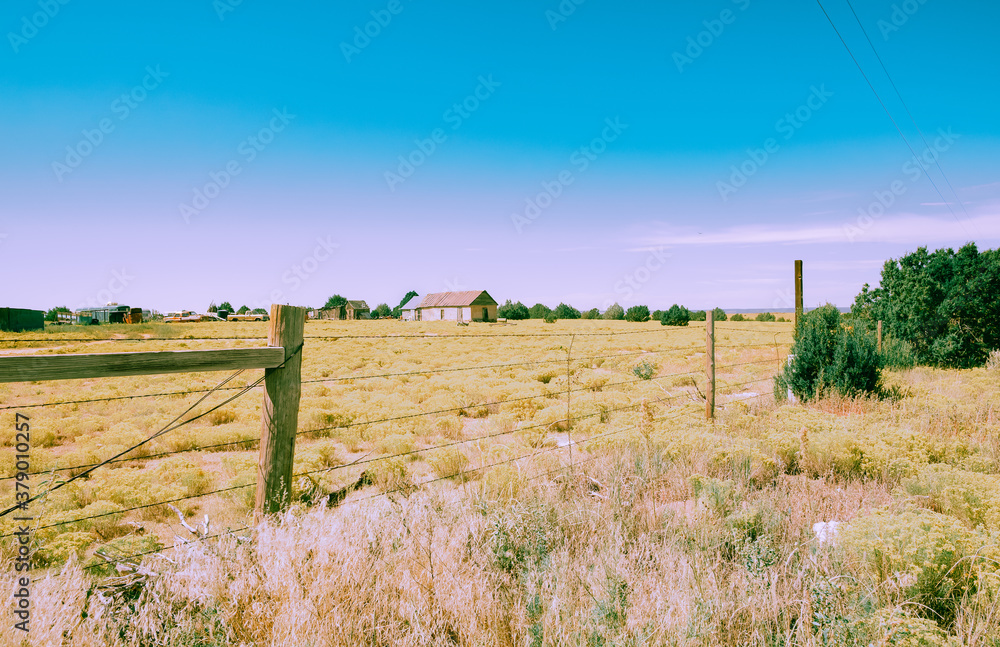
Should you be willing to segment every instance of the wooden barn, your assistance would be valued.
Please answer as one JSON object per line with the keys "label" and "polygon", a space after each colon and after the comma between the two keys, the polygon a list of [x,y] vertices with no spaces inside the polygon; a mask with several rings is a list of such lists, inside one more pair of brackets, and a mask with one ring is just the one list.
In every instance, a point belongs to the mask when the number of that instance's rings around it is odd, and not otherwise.
{"label": "wooden barn", "polygon": [[335,308],[321,309],[315,311],[310,317],[315,319],[332,320],[349,320],[366,319],[370,318],[370,310],[367,304],[364,300],[348,300],[346,304]]}
{"label": "wooden barn", "polygon": [[402,306],[402,320],[407,321],[446,321],[469,322],[496,322],[498,303],[484,290],[467,291],[434,293],[422,297],[414,296]]}

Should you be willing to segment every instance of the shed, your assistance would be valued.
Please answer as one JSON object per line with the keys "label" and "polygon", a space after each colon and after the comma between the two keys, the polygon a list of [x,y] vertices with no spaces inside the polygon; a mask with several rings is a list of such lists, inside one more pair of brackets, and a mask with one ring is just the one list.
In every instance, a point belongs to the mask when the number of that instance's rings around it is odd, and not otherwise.
{"label": "shed", "polygon": [[343,318],[350,320],[362,319],[366,319],[370,318],[370,309],[364,300],[348,300],[344,308],[345,312]]}
{"label": "shed", "polygon": [[498,303],[484,290],[434,293],[426,295],[416,303],[417,296],[410,299],[402,308],[403,320],[431,321],[486,322],[496,321]]}
{"label": "shed", "polygon": [[36,310],[13,308],[0,308],[0,331],[9,332],[35,331],[44,329],[44,312],[40,310]]}

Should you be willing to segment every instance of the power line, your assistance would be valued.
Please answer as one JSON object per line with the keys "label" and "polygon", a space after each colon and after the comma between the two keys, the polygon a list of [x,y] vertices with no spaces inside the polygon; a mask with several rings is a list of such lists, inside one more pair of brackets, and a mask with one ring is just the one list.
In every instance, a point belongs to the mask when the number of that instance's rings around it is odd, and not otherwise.
{"label": "power line", "polygon": [[[866,82],[901,137],[914,158],[919,161],[919,157],[893,117],[891,113],[864,71],[862,67],[836,26],[834,22],[823,6],[821,0],[816,0],[819,6],[855,64]],[[927,178],[941,198],[942,202],[945,203],[958,224],[965,228],[965,224],[957,215],[951,207],[950,203],[946,200],[931,176],[927,173]]]}
{"label": "power line", "polygon": [[[889,81],[899,100],[921,138],[926,150],[930,150],[930,145],[927,140],[912,114],[879,54],[854,8],[850,0],[846,0],[849,7],[878,61],[882,69]],[[967,219],[971,220],[971,217],[965,208],[964,203],[959,195],[952,185],[939,161],[941,157],[935,156],[934,162],[949,188],[955,196]]]}

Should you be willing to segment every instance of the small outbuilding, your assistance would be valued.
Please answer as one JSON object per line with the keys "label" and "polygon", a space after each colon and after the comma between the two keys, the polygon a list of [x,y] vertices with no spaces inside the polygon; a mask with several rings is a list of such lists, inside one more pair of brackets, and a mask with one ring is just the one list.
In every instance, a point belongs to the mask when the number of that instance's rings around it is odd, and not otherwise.
{"label": "small outbuilding", "polygon": [[446,321],[469,322],[496,322],[498,303],[484,290],[434,293],[422,297],[414,296],[401,307],[403,321]]}
{"label": "small outbuilding", "polygon": [[15,308],[0,308],[0,331],[9,332],[37,331],[44,329],[44,312],[40,310],[23,309]]}
{"label": "small outbuilding", "polygon": [[310,314],[310,318],[316,319],[335,320],[345,320],[370,319],[370,310],[366,302],[362,300],[348,300],[345,304],[334,308],[319,309]]}

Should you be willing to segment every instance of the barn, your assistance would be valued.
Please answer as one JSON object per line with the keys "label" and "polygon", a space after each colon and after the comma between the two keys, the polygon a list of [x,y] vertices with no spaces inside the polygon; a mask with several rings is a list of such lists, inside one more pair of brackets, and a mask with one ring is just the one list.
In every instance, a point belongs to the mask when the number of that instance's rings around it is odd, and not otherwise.
{"label": "barn", "polygon": [[402,319],[406,321],[421,321],[496,322],[498,303],[484,290],[469,291],[447,292],[428,294],[422,297],[414,296],[401,307]]}
{"label": "barn", "polygon": [[366,319],[370,318],[370,310],[366,302],[362,300],[348,300],[346,304],[333,308],[316,310],[310,317],[316,319],[339,320],[345,320]]}

